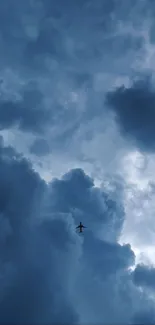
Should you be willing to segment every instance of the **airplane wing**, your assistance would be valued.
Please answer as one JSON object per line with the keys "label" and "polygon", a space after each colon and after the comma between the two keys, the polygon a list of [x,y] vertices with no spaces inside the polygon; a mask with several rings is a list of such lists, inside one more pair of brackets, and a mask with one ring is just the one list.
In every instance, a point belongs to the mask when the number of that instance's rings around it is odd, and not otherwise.
{"label": "airplane wing", "polygon": [[76,227],[76,229],[81,227],[80,226],[80,225]]}

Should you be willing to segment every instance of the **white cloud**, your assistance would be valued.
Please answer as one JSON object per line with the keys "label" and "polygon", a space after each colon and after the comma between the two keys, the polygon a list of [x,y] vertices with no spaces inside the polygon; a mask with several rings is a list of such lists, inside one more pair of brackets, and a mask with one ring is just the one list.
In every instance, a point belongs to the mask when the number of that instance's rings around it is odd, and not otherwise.
{"label": "white cloud", "polygon": [[155,248],[154,250],[155,240],[155,226],[154,221],[155,201],[155,197],[153,181],[153,177],[155,169],[154,155],[144,155],[137,151],[135,151],[127,154],[122,161],[122,172],[126,181],[127,185],[124,198],[125,209],[126,213],[126,217],[120,241],[125,243],[130,242],[131,245],[136,255],[136,263],[142,262],[146,264],[151,264],[155,265],[154,258]]}

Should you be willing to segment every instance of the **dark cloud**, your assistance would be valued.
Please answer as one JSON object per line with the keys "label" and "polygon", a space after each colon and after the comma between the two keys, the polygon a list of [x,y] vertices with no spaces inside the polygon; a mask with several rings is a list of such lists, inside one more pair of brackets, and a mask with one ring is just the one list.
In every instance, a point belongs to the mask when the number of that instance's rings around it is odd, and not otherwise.
{"label": "dark cloud", "polygon": [[[67,1],[65,7],[61,4],[63,3],[61,0],[56,3],[47,1],[41,1],[42,13],[42,19],[40,19],[40,23],[37,27],[37,38],[27,40],[24,53],[24,58],[28,65],[33,63],[33,67],[39,67],[45,64],[44,60],[49,57],[51,58],[60,64],[64,64],[72,70],[75,71],[75,64],[78,65],[81,75],[83,75],[81,64],[83,65],[86,59],[91,60],[96,56],[101,57],[101,52],[100,47],[102,40],[100,36],[101,29],[105,33],[110,29],[112,21],[111,16],[110,16],[115,7],[115,1],[110,1],[103,4],[101,0],[98,6],[92,4],[94,3],[87,1],[81,1],[77,4]],[[95,40],[95,34],[93,30],[94,27],[98,36]],[[88,29],[91,30],[91,39],[88,35]],[[81,38],[80,30],[83,30],[83,34]],[[79,72],[76,68],[76,72],[79,76]],[[32,15],[34,15],[34,11],[32,11]]]}
{"label": "dark cloud", "polygon": [[137,266],[133,274],[135,283],[140,286],[146,286],[153,290],[154,290],[155,286],[155,268],[151,267],[148,267],[144,265],[137,265]]}
{"label": "dark cloud", "polygon": [[29,132],[38,133],[43,133],[47,124],[49,123],[50,115],[49,111],[45,108],[43,111],[43,97],[42,93],[38,89],[36,83],[30,82],[23,86],[19,93],[20,99],[18,100],[9,100],[3,96],[3,90],[2,93],[2,99],[0,99],[0,130],[6,129],[17,126],[20,130]]}
{"label": "dark cloud", "polygon": [[49,145],[48,145],[46,140],[44,139],[36,139],[33,143],[30,148],[30,153],[34,154],[38,156],[44,156],[48,154],[49,154],[50,150]]}
{"label": "dark cloud", "polygon": [[114,112],[122,133],[124,136],[132,141],[132,143],[142,150],[148,152],[154,152],[155,148],[155,90],[154,90],[150,80],[150,79],[139,81],[134,82],[130,88],[126,88],[123,86],[111,92],[107,93],[106,102],[112,110]]}
{"label": "dark cloud", "polygon": [[[40,224],[37,221],[41,207],[41,202],[47,190],[47,186],[45,184],[35,172],[29,162],[16,153],[12,148],[5,148],[1,143],[0,154],[0,221],[1,225],[0,238],[1,245],[0,254],[1,275],[0,284],[1,288],[0,299],[0,323],[7,324],[27,324],[64,323],[64,319],[67,323],[75,323],[77,320],[77,316],[68,300],[63,284],[64,276],[58,275],[58,271],[61,267],[62,260],[60,256],[61,249],[65,252],[67,249],[67,244],[71,242],[69,233],[61,220],[51,221],[47,227],[44,223]],[[60,241],[56,235],[60,226],[61,239]]]}
{"label": "dark cloud", "polygon": [[[85,258],[87,258],[90,266],[94,274],[94,276],[98,275],[100,278],[105,280],[112,275],[116,274],[118,271],[127,269],[131,266],[134,265],[135,259],[134,253],[131,249],[130,245],[124,245],[122,246],[116,243],[109,243],[99,239],[95,238],[92,234],[87,234],[86,232],[84,239],[84,248]],[[93,228],[92,231],[93,233]],[[92,262],[93,259],[93,264]]]}
{"label": "dark cloud", "polygon": [[[88,1],[80,1],[76,4],[69,1],[63,6],[63,2],[60,0],[56,3],[48,0],[37,2],[28,0],[27,3],[17,0],[12,4],[11,0],[7,0],[5,4],[1,4],[0,24],[1,32],[1,43],[4,49],[3,58],[3,62],[11,63],[14,66],[24,69],[24,65],[31,70],[37,69],[41,70],[44,65],[45,68],[45,60],[50,57],[60,63],[69,64],[68,60],[71,59],[71,66],[74,59],[79,66],[80,61],[84,62],[87,55],[89,58],[93,57],[100,52],[97,40],[91,49],[91,42],[90,37],[87,41],[89,48],[80,46],[80,30],[83,29],[83,39],[85,39],[88,34],[87,29],[91,29],[92,33],[93,41],[95,40],[93,29],[93,24],[97,33],[100,33],[100,29],[107,30],[112,21],[110,14],[112,13],[116,6],[113,0],[102,3],[101,0],[97,6]],[[5,50],[7,50],[8,54],[6,58],[5,54]],[[75,41],[73,38],[73,34],[76,39]],[[9,20],[9,24],[5,23]],[[71,47],[73,43],[74,48]]]}
{"label": "dark cloud", "polygon": [[[22,236],[29,236],[25,240],[24,245],[20,248],[20,252],[18,252],[16,247],[16,258],[13,259],[13,264],[15,271],[10,281],[8,288],[5,289],[3,297],[1,297],[0,310],[0,323],[15,324],[30,324],[69,323],[73,323],[77,322],[77,316],[68,300],[65,288],[64,278],[61,274],[61,265],[62,261],[60,256],[61,252],[65,248],[59,243],[59,245],[55,247],[56,239],[52,237],[52,232],[50,238],[48,235],[50,230],[43,227],[37,229],[37,233],[34,229],[33,233],[23,230],[22,232]],[[22,244],[21,239],[18,244]],[[52,221],[50,225],[52,229]],[[65,280],[67,280],[66,275],[65,276]]]}
{"label": "dark cloud", "polygon": [[152,310],[149,310],[149,312],[142,312],[138,314],[138,312],[135,316],[133,320],[133,324],[137,325],[144,324],[153,325],[155,322],[155,315],[154,310],[150,309]]}

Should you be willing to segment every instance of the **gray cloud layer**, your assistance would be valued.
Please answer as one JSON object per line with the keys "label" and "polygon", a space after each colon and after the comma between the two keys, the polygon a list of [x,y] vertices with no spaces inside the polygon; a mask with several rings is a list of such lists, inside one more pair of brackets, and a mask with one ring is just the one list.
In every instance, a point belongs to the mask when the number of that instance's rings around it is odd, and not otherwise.
{"label": "gray cloud layer", "polygon": [[[141,5],[137,0],[132,7],[129,3],[113,1],[99,1],[97,5],[89,1],[79,1],[78,5],[68,0],[63,7],[61,0],[56,3],[52,1],[23,1],[15,0],[13,4],[9,0],[1,4],[0,24],[1,34],[0,45],[3,50],[1,54],[1,94],[0,105],[1,109],[0,122],[1,129],[16,127],[23,131],[30,132],[37,134],[44,133],[49,149],[46,154],[53,150],[60,150],[68,147],[83,129],[85,140],[88,132],[92,138],[94,130],[84,130],[90,121],[94,121],[97,117],[104,122],[106,113],[103,107],[105,90],[111,79],[123,78],[128,74],[128,66],[137,53],[144,47],[144,36],[139,31],[133,33],[131,20],[136,29],[140,19],[139,15],[145,10],[146,18],[150,13],[149,3],[145,1]],[[20,99],[10,99],[10,95],[14,94],[15,81],[8,87],[8,78],[5,73],[9,68],[13,72],[14,79],[17,73],[19,80],[16,90],[16,94]],[[31,152],[37,155],[43,155],[42,144],[39,151],[34,143],[30,148]],[[125,30],[123,24],[127,24]],[[103,132],[105,125],[101,128]]]}

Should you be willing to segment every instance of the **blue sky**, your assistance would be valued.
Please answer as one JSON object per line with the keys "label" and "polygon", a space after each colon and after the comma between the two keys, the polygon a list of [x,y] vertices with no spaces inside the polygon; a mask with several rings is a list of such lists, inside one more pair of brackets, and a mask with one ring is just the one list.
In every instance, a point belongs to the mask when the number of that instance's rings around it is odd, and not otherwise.
{"label": "blue sky", "polygon": [[[49,0],[4,0],[0,4],[0,193],[0,324],[141,324],[155,324],[155,318],[155,223],[154,219],[155,203],[155,183],[154,179],[155,167],[155,54],[154,23],[155,3],[147,0],[140,1],[106,0],[91,1]],[[78,234],[75,229],[80,220],[88,227],[83,234]]]}

